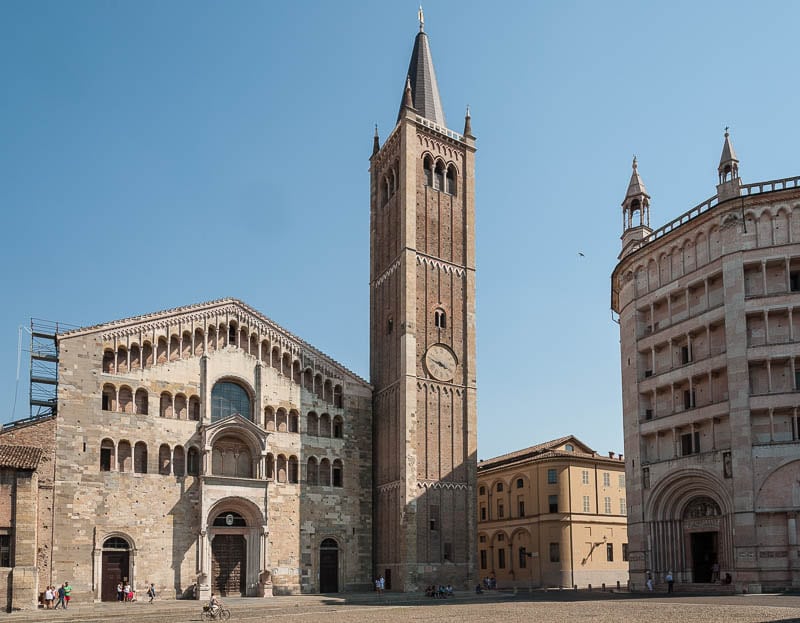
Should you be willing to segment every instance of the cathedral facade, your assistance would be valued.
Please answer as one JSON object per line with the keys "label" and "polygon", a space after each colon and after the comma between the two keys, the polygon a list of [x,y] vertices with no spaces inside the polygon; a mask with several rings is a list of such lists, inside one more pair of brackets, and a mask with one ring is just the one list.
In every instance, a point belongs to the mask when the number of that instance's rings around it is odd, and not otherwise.
{"label": "cathedral facade", "polygon": [[750,592],[800,586],[797,514],[800,510],[800,436],[798,417],[800,382],[800,314],[793,311],[800,303],[800,177],[745,184],[739,176],[739,163],[727,130],[718,170],[717,194],[658,229],[649,228],[650,199],[635,162],[623,205],[622,251],[612,277],[611,308],[619,314],[625,449],[628,487],[630,581],[641,589],[649,572],[659,582],[671,571],[677,583],[716,584]]}
{"label": "cathedral facade", "polygon": [[223,299],[56,333],[57,389],[51,416],[7,425],[0,432],[0,499],[9,498],[9,511],[0,515],[0,591],[9,595],[8,608],[31,608],[47,585],[69,581],[78,600],[115,600],[120,581],[140,590],[153,582],[163,597],[207,599],[211,594],[251,596],[367,590],[383,574],[388,589],[410,591],[435,580],[466,588],[475,581],[476,398],[475,389],[474,141],[467,116],[463,135],[446,128],[422,15],[396,126],[381,147],[376,133],[371,161],[370,383],[238,299]]}

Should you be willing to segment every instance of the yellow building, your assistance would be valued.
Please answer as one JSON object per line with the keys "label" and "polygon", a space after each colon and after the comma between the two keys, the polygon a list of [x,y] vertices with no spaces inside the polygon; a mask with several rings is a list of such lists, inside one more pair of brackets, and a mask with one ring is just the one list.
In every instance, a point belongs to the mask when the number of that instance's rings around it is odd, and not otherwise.
{"label": "yellow building", "polygon": [[478,565],[481,578],[495,578],[498,588],[521,587],[592,587],[626,585],[628,578],[628,547],[626,514],[625,469],[622,455],[600,456],[572,435],[478,462]]}

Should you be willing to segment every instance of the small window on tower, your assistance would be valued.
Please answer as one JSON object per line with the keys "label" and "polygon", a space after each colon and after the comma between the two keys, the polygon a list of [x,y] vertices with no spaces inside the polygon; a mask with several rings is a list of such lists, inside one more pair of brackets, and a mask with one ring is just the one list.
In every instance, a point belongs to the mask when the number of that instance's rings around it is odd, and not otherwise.
{"label": "small window on tower", "polygon": [[426,156],[424,159],[423,164],[425,183],[426,186],[433,186],[433,164],[432,160],[430,156]]}
{"label": "small window on tower", "polygon": [[437,163],[434,172],[434,187],[436,190],[443,191],[445,190],[445,172],[444,165],[441,161]]}
{"label": "small window on tower", "polygon": [[446,182],[447,180],[446,192],[451,195],[456,195],[456,175],[455,166],[451,165],[447,167],[447,171]]}
{"label": "small window on tower", "polygon": [[390,316],[387,320],[386,329],[386,333],[390,335],[393,331],[393,318]]}
{"label": "small window on tower", "polygon": [[800,291],[800,271],[790,271],[790,291],[795,292]]}
{"label": "small window on tower", "polygon": [[446,329],[447,322],[446,317],[446,313],[443,309],[439,308],[434,311],[434,323],[436,328],[442,329]]}

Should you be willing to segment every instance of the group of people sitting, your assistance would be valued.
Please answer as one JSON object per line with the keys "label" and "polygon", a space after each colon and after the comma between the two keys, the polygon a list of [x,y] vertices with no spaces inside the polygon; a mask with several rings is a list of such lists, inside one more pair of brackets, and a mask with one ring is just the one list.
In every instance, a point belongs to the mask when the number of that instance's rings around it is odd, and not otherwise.
{"label": "group of people sitting", "polygon": [[453,588],[451,584],[445,585],[430,585],[426,587],[425,592],[426,596],[436,598],[445,598],[453,595]]}

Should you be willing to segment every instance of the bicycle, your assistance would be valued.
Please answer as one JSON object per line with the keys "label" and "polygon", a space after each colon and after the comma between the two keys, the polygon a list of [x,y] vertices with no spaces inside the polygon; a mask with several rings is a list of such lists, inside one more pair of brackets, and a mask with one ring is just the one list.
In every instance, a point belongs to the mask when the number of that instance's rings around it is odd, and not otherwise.
{"label": "bicycle", "polygon": [[204,605],[201,616],[202,620],[208,621],[215,620],[228,621],[231,616],[231,611],[220,605],[216,610],[212,610],[208,605]]}

